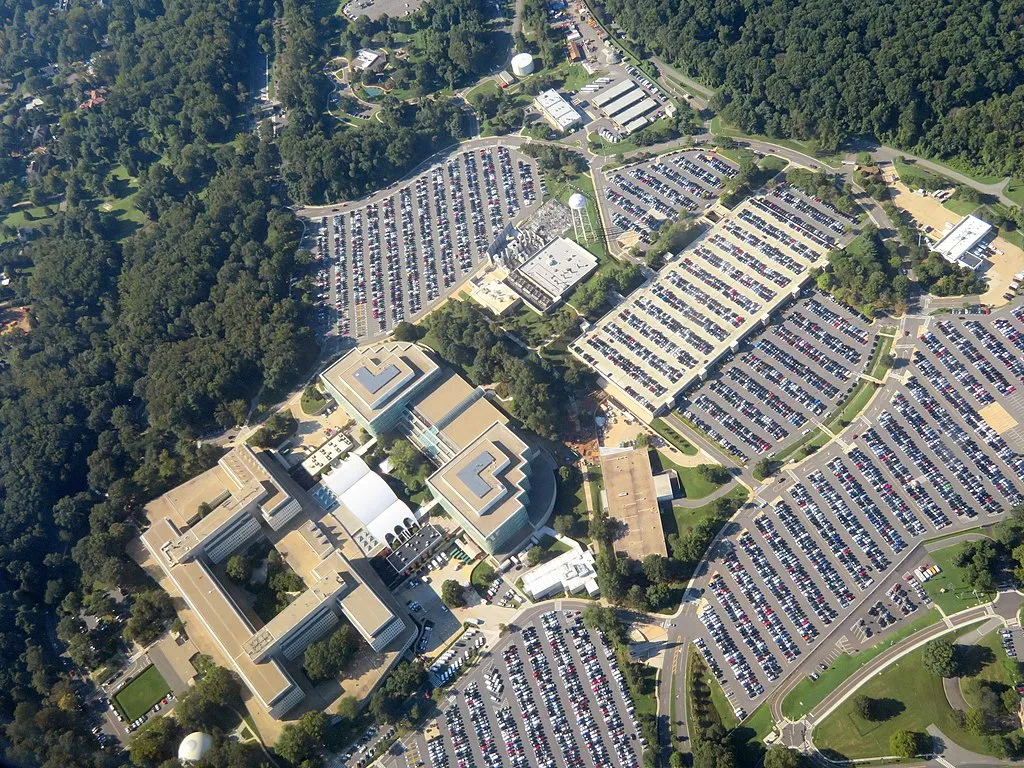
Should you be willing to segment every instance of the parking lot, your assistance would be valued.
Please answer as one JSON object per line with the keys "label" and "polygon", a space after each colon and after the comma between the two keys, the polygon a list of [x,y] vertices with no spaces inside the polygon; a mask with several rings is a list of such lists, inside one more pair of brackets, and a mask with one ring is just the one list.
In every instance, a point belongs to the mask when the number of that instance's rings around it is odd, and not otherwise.
{"label": "parking lot", "polygon": [[584,628],[578,611],[548,611],[520,624],[508,634],[441,704],[444,713],[439,720],[440,733],[426,743],[430,768],[468,768],[475,766],[498,768],[507,760],[513,768],[553,768],[557,765],[592,768],[611,765],[638,768],[643,742],[634,716],[635,710],[611,650],[602,637]]}
{"label": "parking lot", "polygon": [[613,229],[620,232],[635,231],[645,243],[653,243],[653,234],[665,223],[671,223],[682,213],[699,214],[710,207],[721,193],[726,180],[735,176],[738,171],[734,164],[712,151],[688,151],[663,155],[654,160],[632,165],[610,173],[604,193]]}
{"label": "parking lot", "polygon": [[[849,221],[826,205],[782,185],[763,195],[749,199],[687,249],[675,256],[648,286],[634,294],[573,343],[571,350],[610,384],[621,401],[642,417],[674,404],[677,396],[702,379],[709,367],[724,357],[738,342],[769,319],[809,277],[812,269],[824,265],[828,251],[848,242],[854,232]],[[808,316],[799,333],[791,327],[781,328],[782,335],[766,341],[765,356],[786,355],[796,341],[827,333],[822,318]],[[848,354],[849,341],[843,338],[838,354]],[[751,436],[747,446],[757,452],[762,446]],[[815,357],[814,345],[806,344],[804,356]],[[645,212],[623,209],[635,220]],[[846,366],[833,366],[838,376]],[[783,437],[780,432],[773,439],[778,443]]]}
{"label": "parking lot", "polygon": [[875,344],[879,343],[866,318],[833,300],[829,295],[814,289],[785,311],[767,328],[745,340],[737,354],[730,354],[708,380],[687,393],[680,405],[685,417],[716,441],[721,448],[744,461],[779,448],[810,432],[848,396],[872,357]]}
{"label": "parking lot", "polygon": [[356,206],[340,206],[329,215],[313,220],[307,237],[318,266],[315,280],[319,331],[359,339],[381,337],[403,320],[414,321],[461,285],[487,255],[487,249],[508,223],[518,220],[537,203],[542,193],[535,160],[502,146],[453,154],[410,182]]}
{"label": "parking lot", "polygon": [[[716,551],[698,587],[705,588],[695,607],[700,626],[698,646],[736,708],[749,712],[827,635],[836,630],[842,641],[856,644],[898,627],[927,603],[927,595],[910,571],[924,550],[916,547],[924,538],[993,520],[1023,500],[1024,457],[1011,446],[1021,446],[1023,410],[1014,388],[1024,379],[1018,357],[1008,351],[1024,338],[1024,306],[990,315],[923,320],[908,363],[851,428],[849,439],[835,442],[761,492],[738,516],[736,529]],[[1007,414],[993,426],[980,412],[997,402]]]}

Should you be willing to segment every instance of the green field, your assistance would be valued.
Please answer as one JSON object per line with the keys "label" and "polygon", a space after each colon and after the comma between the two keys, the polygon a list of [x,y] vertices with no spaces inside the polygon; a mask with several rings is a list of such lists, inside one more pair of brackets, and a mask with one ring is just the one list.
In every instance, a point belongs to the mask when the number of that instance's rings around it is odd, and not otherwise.
{"label": "green field", "polygon": [[820,703],[822,699],[861,667],[882,652],[915,632],[938,622],[941,618],[937,610],[932,609],[925,614],[895,632],[885,640],[855,655],[842,654],[829,665],[828,669],[820,673],[818,680],[813,681],[808,677],[803,678],[787,695],[782,703],[783,715],[792,720],[799,720]]}
{"label": "green field", "polygon": [[[867,722],[855,714],[852,698],[843,703],[836,711],[815,728],[815,745],[833,759],[839,755],[851,759],[885,756],[889,754],[889,738],[895,730],[904,729],[922,733],[933,723],[949,738],[966,749],[984,754],[993,754],[989,737],[976,735],[960,725],[960,720],[947,702],[940,678],[924,668],[922,661],[925,648],[921,648],[908,655],[871,679],[857,692],[871,698],[885,700],[892,717],[880,722]],[[988,674],[991,665],[987,665],[975,679]]]}
{"label": "green field", "polygon": [[651,421],[651,427],[662,437],[675,448],[686,455],[692,456],[697,454],[697,448],[690,443],[681,435],[660,418],[656,418]]}
{"label": "green field", "polygon": [[[677,533],[682,537],[689,533],[704,519],[714,518],[716,514],[714,508],[718,499],[696,508],[671,507]],[[737,484],[723,498],[736,500],[743,502],[748,498],[749,494],[746,488]],[[668,529],[666,533],[672,533]]]}
{"label": "green field", "polygon": [[963,545],[962,543],[930,553],[930,558],[938,565],[942,572],[924,583],[924,587],[931,598],[946,614],[952,614],[989,601],[993,595],[979,593],[976,597],[973,589],[962,580],[960,569],[953,564]]}
{"label": "green field", "polygon": [[153,706],[169,693],[171,689],[155,666],[151,665],[116,695],[115,700],[125,716],[126,721],[130,722],[140,717],[151,710]]}
{"label": "green field", "polygon": [[951,198],[942,204],[945,208],[961,216],[966,216],[975,212],[981,203],[961,200]]}
{"label": "green field", "polygon": [[713,135],[739,139],[747,138],[765,142],[784,147],[814,157],[824,164],[837,168],[841,166],[842,158],[841,154],[820,154],[816,148],[813,141],[800,141],[776,138],[754,134],[747,134],[725,123],[717,114],[711,121],[710,129]]}
{"label": "green field", "polygon": [[1024,206],[1024,181],[1017,179],[1011,179],[1003,193],[1017,205]]}

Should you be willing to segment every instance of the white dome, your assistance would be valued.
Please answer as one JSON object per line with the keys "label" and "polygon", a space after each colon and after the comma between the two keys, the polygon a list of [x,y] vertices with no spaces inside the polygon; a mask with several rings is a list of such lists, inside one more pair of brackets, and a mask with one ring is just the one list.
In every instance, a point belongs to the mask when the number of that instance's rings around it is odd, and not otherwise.
{"label": "white dome", "polygon": [[575,192],[568,198],[568,204],[571,209],[578,210],[586,209],[587,204],[587,200],[585,196],[579,192]]}
{"label": "white dome", "polygon": [[178,750],[178,759],[183,762],[194,762],[199,760],[208,753],[213,746],[213,739],[209,734],[197,731],[189,734],[182,741]]}

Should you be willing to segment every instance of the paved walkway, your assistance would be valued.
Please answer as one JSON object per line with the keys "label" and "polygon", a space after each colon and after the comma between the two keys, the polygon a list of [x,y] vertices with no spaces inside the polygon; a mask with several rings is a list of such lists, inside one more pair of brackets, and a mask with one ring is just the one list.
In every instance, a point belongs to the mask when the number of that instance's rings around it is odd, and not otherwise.
{"label": "paved walkway", "polygon": [[957,768],[979,768],[983,766],[995,766],[1004,765],[1010,762],[1001,760],[994,757],[978,754],[961,747],[947,737],[935,725],[931,725],[925,730],[932,737],[934,753],[945,761],[944,765],[951,765]]}

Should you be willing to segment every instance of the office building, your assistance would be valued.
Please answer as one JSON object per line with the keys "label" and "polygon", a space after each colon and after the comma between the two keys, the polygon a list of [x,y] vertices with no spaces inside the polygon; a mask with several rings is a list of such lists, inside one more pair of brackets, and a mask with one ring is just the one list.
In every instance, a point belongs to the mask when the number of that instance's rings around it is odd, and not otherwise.
{"label": "office building", "polygon": [[[151,502],[146,509],[151,525],[140,539],[239,676],[271,716],[280,718],[301,701],[305,694],[285,665],[299,656],[309,644],[323,636],[344,617],[374,650],[381,650],[403,633],[407,624],[389,604],[390,597],[373,572],[358,573],[342,553],[335,533],[307,514],[317,508],[272,459],[266,461],[245,445],[234,448],[213,468]],[[266,624],[249,609],[241,607],[217,575],[217,565],[262,535],[272,541],[290,568],[302,579],[307,589]]]}
{"label": "office building", "polygon": [[536,98],[534,104],[551,126],[557,130],[566,132],[582,123],[582,118],[579,112],[562,96],[558,92],[549,89],[540,93]]}

